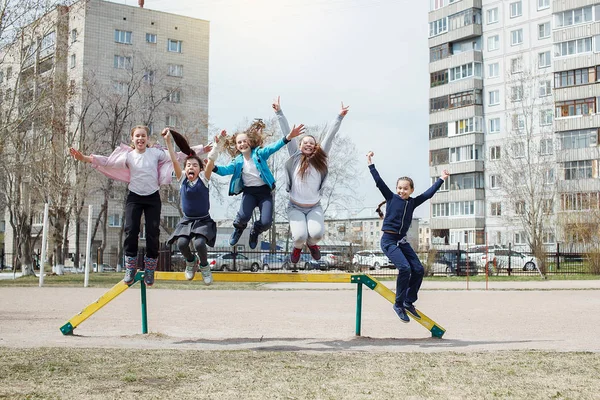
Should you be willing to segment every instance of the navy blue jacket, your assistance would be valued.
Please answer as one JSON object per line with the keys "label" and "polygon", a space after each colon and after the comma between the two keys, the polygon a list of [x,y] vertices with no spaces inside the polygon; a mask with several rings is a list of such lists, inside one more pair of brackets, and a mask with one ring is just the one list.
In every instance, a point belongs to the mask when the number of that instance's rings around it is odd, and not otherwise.
{"label": "navy blue jacket", "polygon": [[412,221],[414,209],[432,197],[439,189],[444,181],[440,178],[426,191],[414,198],[410,197],[405,201],[396,193],[392,192],[381,178],[373,163],[368,166],[377,186],[387,202],[385,215],[382,226],[382,231],[397,232],[401,237],[405,237]]}

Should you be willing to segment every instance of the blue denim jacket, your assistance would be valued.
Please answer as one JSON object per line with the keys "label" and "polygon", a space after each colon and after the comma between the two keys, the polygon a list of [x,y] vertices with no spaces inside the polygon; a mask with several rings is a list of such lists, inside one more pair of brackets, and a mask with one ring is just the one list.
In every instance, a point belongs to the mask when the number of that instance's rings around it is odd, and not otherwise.
{"label": "blue denim jacket", "polygon": [[[267,161],[270,156],[290,142],[284,137],[273,143],[264,147],[259,147],[252,149],[251,158],[258,170],[262,179],[271,189],[275,189],[275,179],[268,166]],[[242,192],[243,188],[242,171],[244,162],[242,154],[238,154],[228,165],[222,166],[215,166],[213,170],[214,173],[221,176],[233,175],[230,182],[229,191],[230,196],[236,195]]]}

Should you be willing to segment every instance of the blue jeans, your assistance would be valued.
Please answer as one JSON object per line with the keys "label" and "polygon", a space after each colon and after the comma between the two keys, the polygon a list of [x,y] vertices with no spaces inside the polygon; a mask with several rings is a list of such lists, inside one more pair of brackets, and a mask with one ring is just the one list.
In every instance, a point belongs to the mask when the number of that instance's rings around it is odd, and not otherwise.
{"label": "blue jeans", "polygon": [[271,192],[271,190],[268,185],[257,187],[245,187],[240,207],[233,224],[235,228],[243,230],[247,227],[248,222],[251,218],[255,208],[258,207],[260,211],[260,218],[254,222],[253,229],[259,234],[268,230],[272,224],[273,206],[273,198]]}
{"label": "blue jeans", "polygon": [[418,298],[417,294],[420,288],[424,274],[424,269],[416,254],[408,242],[400,243],[401,238],[400,235],[387,233],[384,232],[381,238],[381,247],[383,251],[396,267],[398,271],[396,286],[396,298],[395,302],[396,306],[401,307],[404,302],[409,303],[414,303]]}

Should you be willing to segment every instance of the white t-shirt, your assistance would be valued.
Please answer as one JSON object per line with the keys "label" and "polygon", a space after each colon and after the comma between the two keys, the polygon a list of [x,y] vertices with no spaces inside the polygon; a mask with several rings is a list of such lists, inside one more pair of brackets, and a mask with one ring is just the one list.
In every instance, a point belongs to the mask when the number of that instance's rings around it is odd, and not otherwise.
{"label": "white t-shirt", "polygon": [[244,157],[243,158],[244,162],[242,172],[242,179],[245,187],[255,187],[262,186],[266,184],[260,176],[260,174],[252,158],[248,160]]}
{"label": "white t-shirt", "polygon": [[135,151],[130,151],[127,155],[127,163],[130,173],[130,182],[128,187],[130,191],[142,196],[147,196],[159,190],[158,173],[158,163],[162,161],[167,161],[168,157],[163,150],[155,148],[148,148],[142,153]]}
{"label": "white t-shirt", "polygon": [[300,165],[299,163],[294,172],[290,193],[290,199],[295,203],[301,205],[313,205],[318,203],[321,199],[319,188],[322,178],[322,174],[311,165],[307,169],[303,180],[299,173]]}

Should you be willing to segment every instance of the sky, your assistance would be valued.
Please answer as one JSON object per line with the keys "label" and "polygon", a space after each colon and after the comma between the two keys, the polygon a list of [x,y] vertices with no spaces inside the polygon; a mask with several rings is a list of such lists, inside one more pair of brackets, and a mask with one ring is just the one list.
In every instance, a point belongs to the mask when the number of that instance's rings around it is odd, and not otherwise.
{"label": "sky", "polygon": [[[408,175],[415,181],[415,195],[422,192],[430,186],[428,159],[428,110],[429,94],[427,1],[399,0],[145,0],[145,8],[183,15],[210,21],[209,108],[209,121],[213,126],[231,131],[248,119],[273,117],[271,105],[276,96],[281,96],[281,105],[291,124],[322,125],[332,120],[339,111],[341,102],[351,107],[338,134],[350,137],[358,147],[361,162],[369,149],[375,153],[374,162],[383,179],[393,188],[398,177]],[[363,182],[355,191],[364,198],[364,207],[375,207],[383,198],[370,178],[365,156]],[[213,205],[210,212],[216,219],[225,217],[224,210]],[[429,215],[429,206],[417,208],[416,216],[425,217]],[[137,7],[137,0],[112,0],[119,3]]]}

